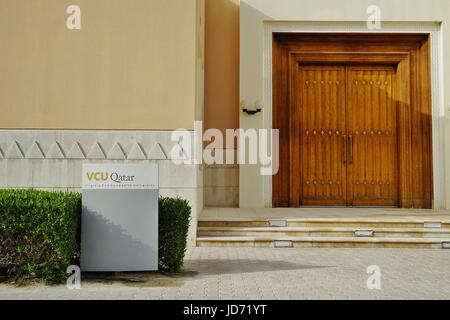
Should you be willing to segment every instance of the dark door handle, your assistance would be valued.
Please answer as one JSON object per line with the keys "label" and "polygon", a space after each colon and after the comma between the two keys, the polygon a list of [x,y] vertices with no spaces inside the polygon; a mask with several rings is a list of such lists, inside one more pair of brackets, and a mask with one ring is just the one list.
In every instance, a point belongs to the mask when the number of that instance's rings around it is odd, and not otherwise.
{"label": "dark door handle", "polygon": [[343,154],[342,152],[343,158],[343,163],[346,164],[347,164],[348,160],[348,138],[347,140],[348,136],[347,135],[343,135]]}
{"label": "dark door handle", "polygon": [[351,135],[349,135],[348,139],[349,139],[348,153],[349,151],[348,159],[348,163],[351,164],[353,163],[353,136]]}

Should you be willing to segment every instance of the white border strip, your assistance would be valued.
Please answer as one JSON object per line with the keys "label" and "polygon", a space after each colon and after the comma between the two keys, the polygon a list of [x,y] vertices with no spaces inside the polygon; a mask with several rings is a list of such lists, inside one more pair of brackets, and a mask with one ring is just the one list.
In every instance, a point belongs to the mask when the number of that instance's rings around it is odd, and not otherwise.
{"label": "white border strip", "polygon": [[[433,156],[434,207],[434,209],[445,209],[445,183],[444,122],[445,108],[444,103],[443,86],[444,82],[443,65],[443,41],[440,23],[432,22],[383,22],[381,30],[368,30],[365,22],[273,22],[267,21],[264,26],[263,80],[264,78],[263,91],[263,96],[265,108],[263,110],[263,126],[268,129],[272,129],[272,49],[273,33],[280,32],[305,33],[423,33],[430,33],[431,43],[432,121]],[[272,205],[272,177],[268,176],[264,178],[264,203],[271,208]]]}

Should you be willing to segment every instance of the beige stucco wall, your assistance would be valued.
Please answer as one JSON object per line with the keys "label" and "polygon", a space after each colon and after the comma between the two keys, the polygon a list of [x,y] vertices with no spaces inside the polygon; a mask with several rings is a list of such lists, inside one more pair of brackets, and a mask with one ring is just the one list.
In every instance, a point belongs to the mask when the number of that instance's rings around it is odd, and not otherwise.
{"label": "beige stucco wall", "polygon": [[[239,127],[239,6],[240,0],[206,0],[205,7],[206,26],[205,43],[205,102],[204,129],[218,128],[225,134],[225,129],[234,129]],[[238,203],[239,184],[239,169],[237,165],[213,165],[204,167],[204,199],[205,206],[222,207],[237,207]]]}
{"label": "beige stucco wall", "polygon": [[221,130],[238,128],[239,124],[239,4],[240,0],[206,0],[206,39],[205,98],[205,129],[216,128]]}
{"label": "beige stucco wall", "polygon": [[[196,23],[203,0],[76,0],[0,0],[0,128],[41,129],[172,129],[181,127],[192,129],[194,118],[201,118],[201,108],[196,108],[196,102],[203,103],[196,88],[198,75],[202,69],[197,67],[203,56],[196,55],[204,44],[196,38],[201,34]],[[69,31],[66,27],[67,7],[75,3],[81,7],[82,17],[82,30]]]}
{"label": "beige stucco wall", "polygon": [[[443,77],[442,81],[443,93],[443,101],[439,101],[440,108],[445,110],[445,114],[440,114],[436,120],[444,124],[445,156],[445,172],[438,173],[445,176],[444,206],[450,210],[450,91],[444,89],[450,87],[450,65],[444,57],[450,57],[450,1],[446,0],[316,0],[242,0],[240,8],[241,15],[240,20],[240,100],[249,103],[253,103],[258,100],[264,102],[264,82],[265,76],[263,68],[264,62],[264,23],[277,21],[282,22],[311,22],[311,29],[314,29],[314,22],[358,22],[365,23],[368,17],[366,10],[369,5],[378,5],[381,9],[381,21],[402,22],[442,22],[441,28],[443,44]],[[260,175],[257,166],[240,166],[240,207],[263,207],[271,205],[271,199],[267,197],[267,179]],[[268,110],[263,110],[262,114],[251,117],[240,114],[240,124],[243,129],[253,127],[260,128],[267,127]]]}

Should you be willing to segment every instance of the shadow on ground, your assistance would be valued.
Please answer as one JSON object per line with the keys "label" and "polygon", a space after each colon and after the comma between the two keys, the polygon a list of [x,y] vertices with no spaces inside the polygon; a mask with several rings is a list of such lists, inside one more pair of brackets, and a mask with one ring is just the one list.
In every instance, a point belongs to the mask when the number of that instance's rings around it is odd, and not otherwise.
{"label": "shadow on ground", "polygon": [[193,271],[182,271],[178,273],[147,272],[120,272],[112,273],[114,272],[104,273],[82,273],[82,279],[83,283],[90,284],[97,284],[95,283],[111,285],[118,284],[137,287],[178,287],[183,286],[185,279],[194,277],[198,273]]}
{"label": "shadow on ground", "polygon": [[[123,285],[135,287],[180,287],[184,285],[185,281],[200,276],[263,272],[268,272],[316,269],[331,268],[335,266],[308,265],[298,264],[286,261],[278,261],[247,259],[234,259],[230,260],[212,259],[201,259],[199,260],[187,260],[182,272],[176,273],[150,272],[122,272],[96,273],[86,272],[82,274],[82,280],[83,284],[92,285],[98,284],[111,285]],[[18,282],[0,278],[0,282],[4,282],[14,286],[24,286],[36,284],[36,278]]]}
{"label": "shadow on ground", "polygon": [[228,274],[263,272],[271,272],[291,270],[300,270],[334,268],[333,266],[302,265],[285,261],[273,261],[263,260],[241,259],[226,260],[214,259],[206,259],[204,260],[190,260],[186,261],[183,272],[169,274],[158,272],[141,272],[113,273],[83,273],[83,283],[89,283],[93,284],[97,283],[108,284],[124,284],[129,286],[144,287],[178,287],[183,286],[185,280],[200,276]]}
{"label": "shadow on ground", "polygon": [[204,260],[188,260],[185,265],[185,270],[194,270],[200,275],[208,275],[227,274],[242,273],[265,272],[292,270],[319,269],[326,268],[334,268],[334,266],[326,266],[302,265],[290,262],[284,261],[255,260],[249,259],[236,259],[230,260],[210,259]]}

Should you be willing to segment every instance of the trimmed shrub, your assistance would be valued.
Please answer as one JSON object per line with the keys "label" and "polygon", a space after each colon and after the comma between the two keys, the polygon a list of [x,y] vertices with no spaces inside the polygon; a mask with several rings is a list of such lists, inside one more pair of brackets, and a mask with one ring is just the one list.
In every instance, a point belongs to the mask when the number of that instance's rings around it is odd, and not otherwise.
{"label": "trimmed shrub", "polygon": [[6,270],[10,277],[16,277],[29,276],[41,278],[48,283],[58,282],[66,278],[66,270],[77,258],[78,246],[77,235],[79,226],[81,209],[81,195],[77,193],[59,193],[33,190],[0,190],[0,269]]}
{"label": "trimmed shrub", "polygon": [[191,210],[188,201],[178,198],[165,198],[161,197],[159,200],[159,267],[161,271],[178,272],[182,267],[187,245],[187,238],[190,220]]}
{"label": "trimmed shrub", "polygon": [[[10,278],[32,277],[41,278],[47,283],[57,283],[67,279],[66,270],[69,265],[79,265],[80,247],[80,241],[81,193],[59,193],[33,190],[0,190],[0,272],[5,271]],[[178,198],[159,198],[159,270],[169,272],[177,272],[181,269],[186,250],[191,211],[188,201]]]}

